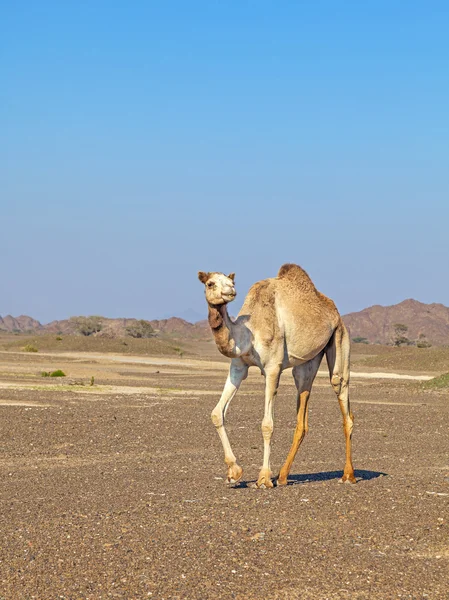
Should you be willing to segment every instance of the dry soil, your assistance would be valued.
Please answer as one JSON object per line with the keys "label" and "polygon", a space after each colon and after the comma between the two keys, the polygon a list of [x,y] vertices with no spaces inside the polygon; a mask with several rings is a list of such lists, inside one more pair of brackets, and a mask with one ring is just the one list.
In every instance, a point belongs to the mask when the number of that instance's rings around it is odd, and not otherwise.
{"label": "dry soil", "polygon": [[[0,352],[0,499],[1,503],[0,598],[7,600],[92,599],[224,599],[449,598],[449,548],[448,521],[449,487],[449,394],[424,391],[418,381],[353,378],[351,395],[355,417],[354,451],[357,485],[338,485],[344,461],[344,441],[338,404],[324,376],[317,378],[311,398],[310,431],[299,452],[287,487],[261,491],[253,487],[262,459],[263,378],[255,372],[244,383],[228,413],[227,428],[233,448],[245,471],[239,487],[227,486],[221,445],[209,417],[224,384],[226,363],[157,356],[152,362],[135,356],[76,353],[50,355]],[[275,474],[288,453],[295,421],[295,396],[290,373],[285,373],[276,403],[272,465]],[[61,369],[68,375],[65,379],[42,378],[40,372]]]}

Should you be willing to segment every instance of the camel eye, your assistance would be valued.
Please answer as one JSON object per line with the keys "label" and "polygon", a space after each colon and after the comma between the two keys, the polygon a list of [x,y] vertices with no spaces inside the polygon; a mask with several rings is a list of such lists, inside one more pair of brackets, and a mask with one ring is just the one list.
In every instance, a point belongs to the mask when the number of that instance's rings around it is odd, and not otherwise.
{"label": "camel eye", "polygon": [[211,288],[215,286],[215,283],[213,282],[208,282],[207,285],[210,289]]}

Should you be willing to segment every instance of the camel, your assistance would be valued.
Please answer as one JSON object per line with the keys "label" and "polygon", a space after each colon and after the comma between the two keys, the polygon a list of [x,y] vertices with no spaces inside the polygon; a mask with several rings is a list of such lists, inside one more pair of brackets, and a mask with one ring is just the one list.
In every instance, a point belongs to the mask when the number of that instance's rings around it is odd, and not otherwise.
{"label": "camel", "polygon": [[259,281],[252,286],[235,321],[231,320],[227,311],[227,304],[236,298],[235,273],[225,275],[219,272],[198,272],[198,278],[205,286],[205,294],[208,305],[208,319],[218,350],[231,360],[229,373],[220,399],[211,413],[211,417],[223,445],[228,483],[236,483],[242,478],[243,470],[237,463],[224,426],[226,410],[252,365],[258,367],[265,378],[265,407],[262,429],[264,444],[263,464],[256,485],[260,488],[272,488],[273,484],[270,463],[271,440],[273,432],[273,409],[282,371],[291,367],[297,390],[297,420],[291,448],[277,478],[277,485],[285,485],[294,459],[308,429],[308,403],[312,385],[324,354],[326,354],[331,384],[337,396],[343,418],[343,426],[346,443],[346,461],[340,482],[355,483],[351,452],[351,441],[354,419],[350,409],[349,395],[350,359],[350,342],[348,333],[333,301],[319,292],[306,272],[297,264],[283,264],[276,277]]}

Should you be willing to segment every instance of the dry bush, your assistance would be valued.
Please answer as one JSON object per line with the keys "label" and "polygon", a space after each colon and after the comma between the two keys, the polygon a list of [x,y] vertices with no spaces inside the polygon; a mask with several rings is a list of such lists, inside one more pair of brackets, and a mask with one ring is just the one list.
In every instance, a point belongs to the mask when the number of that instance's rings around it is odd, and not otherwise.
{"label": "dry bush", "polygon": [[76,332],[82,335],[87,336],[97,333],[101,331],[103,327],[103,317],[99,316],[91,316],[87,317],[81,316],[76,317],[71,317],[70,321],[73,325]]}

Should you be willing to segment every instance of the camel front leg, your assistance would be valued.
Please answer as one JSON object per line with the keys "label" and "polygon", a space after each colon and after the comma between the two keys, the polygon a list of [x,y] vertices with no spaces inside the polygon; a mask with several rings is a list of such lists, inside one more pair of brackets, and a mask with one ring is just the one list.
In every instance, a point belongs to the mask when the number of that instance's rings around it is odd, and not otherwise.
{"label": "camel front leg", "polygon": [[224,425],[224,419],[229,404],[235,395],[242,381],[247,377],[248,371],[248,366],[238,359],[232,359],[230,370],[221,396],[221,397],[211,414],[211,418],[222,443],[225,456],[225,462],[228,466],[227,475],[227,481],[230,483],[235,483],[242,477],[243,469],[237,464],[235,456],[230,445]]}
{"label": "camel front leg", "polygon": [[272,371],[266,373],[265,406],[264,418],[262,422],[262,433],[264,441],[264,450],[263,465],[258,478],[256,486],[260,488],[264,487],[269,488],[273,488],[273,483],[271,479],[270,454],[271,450],[271,439],[273,431],[273,415],[274,401],[277,393],[281,371],[279,367],[279,369]]}

